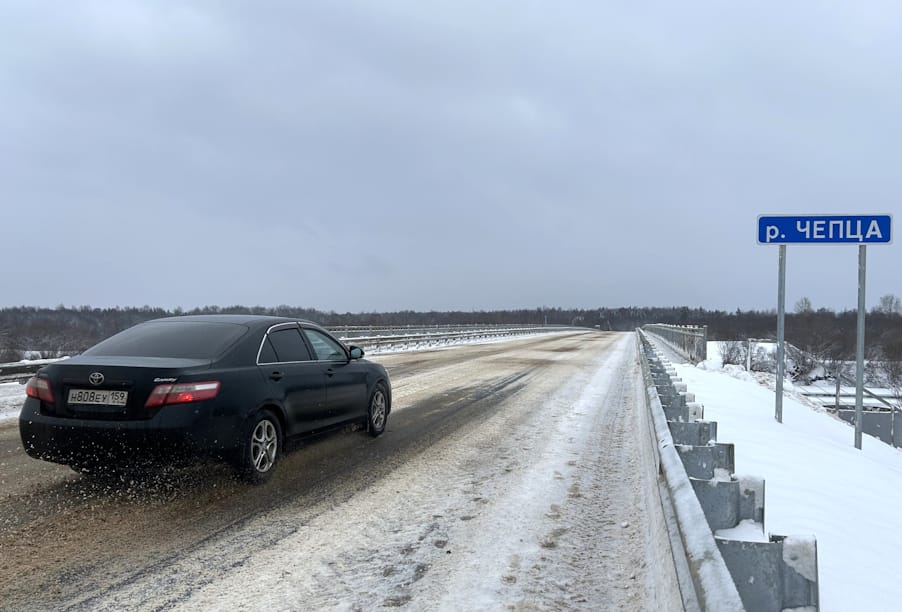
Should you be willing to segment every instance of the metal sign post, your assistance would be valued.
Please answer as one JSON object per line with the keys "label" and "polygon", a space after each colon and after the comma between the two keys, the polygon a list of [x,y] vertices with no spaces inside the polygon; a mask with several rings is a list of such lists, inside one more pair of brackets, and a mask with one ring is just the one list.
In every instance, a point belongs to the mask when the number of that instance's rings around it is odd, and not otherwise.
{"label": "metal sign post", "polygon": [[779,247],[778,297],[778,309],[777,338],[778,342],[777,351],[776,394],[775,419],[782,424],[782,410],[783,390],[785,363],[785,346],[784,342],[785,332],[785,284],[786,262],[786,245],[782,243]]}
{"label": "metal sign post", "polygon": [[891,242],[892,217],[888,215],[763,215],[758,217],[758,244],[779,244],[778,316],[777,331],[778,341],[775,419],[782,424],[782,409],[783,381],[785,365],[785,272],[786,244],[857,244],[859,248],[858,311],[856,352],[856,390],[855,447],[861,449],[864,345],[865,324],[866,244],[886,244]]}
{"label": "metal sign post", "polygon": [[857,329],[856,348],[856,389],[855,412],[855,435],[854,444],[856,449],[862,449],[863,400],[864,349],[865,327],[865,296],[866,274],[866,245],[862,244],[859,248],[858,295]]}

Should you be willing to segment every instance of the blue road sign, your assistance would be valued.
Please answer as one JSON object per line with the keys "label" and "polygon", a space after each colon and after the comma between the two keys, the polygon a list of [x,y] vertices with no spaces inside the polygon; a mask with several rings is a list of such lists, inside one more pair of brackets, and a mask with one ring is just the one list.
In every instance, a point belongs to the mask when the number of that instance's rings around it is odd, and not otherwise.
{"label": "blue road sign", "polygon": [[891,215],[783,215],[779,216],[758,216],[758,244],[885,244],[891,242]]}

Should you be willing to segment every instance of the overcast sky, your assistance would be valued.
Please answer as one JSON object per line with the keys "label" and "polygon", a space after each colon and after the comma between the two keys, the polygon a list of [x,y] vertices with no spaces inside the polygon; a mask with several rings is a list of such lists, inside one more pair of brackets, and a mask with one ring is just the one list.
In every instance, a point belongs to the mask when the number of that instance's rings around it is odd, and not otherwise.
{"label": "overcast sky", "polygon": [[[3,272],[0,306],[114,306],[291,305],[343,311],[683,305],[728,309],[776,308],[778,247],[756,245],[757,216],[766,213],[889,213],[902,223],[902,9],[898,2],[683,2],[395,1],[173,2],[0,0],[0,252]],[[788,247],[787,307],[806,295],[815,307],[854,308],[857,302],[857,250],[853,245]],[[868,247],[868,306],[887,293],[902,295],[902,252],[897,244]]]}

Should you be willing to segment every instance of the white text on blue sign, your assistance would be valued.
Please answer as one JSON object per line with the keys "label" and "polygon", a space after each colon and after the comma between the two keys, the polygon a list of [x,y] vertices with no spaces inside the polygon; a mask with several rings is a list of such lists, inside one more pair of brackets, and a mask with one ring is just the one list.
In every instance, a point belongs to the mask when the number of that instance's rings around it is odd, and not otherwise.
{"label": "white text on blue sign", "polygon": [[758,242],[762,244],[826,244],[847,243],[856,244],[887,243],[891,242],[891,215],[819,215],[817,216],[761,216],[758,220]]}

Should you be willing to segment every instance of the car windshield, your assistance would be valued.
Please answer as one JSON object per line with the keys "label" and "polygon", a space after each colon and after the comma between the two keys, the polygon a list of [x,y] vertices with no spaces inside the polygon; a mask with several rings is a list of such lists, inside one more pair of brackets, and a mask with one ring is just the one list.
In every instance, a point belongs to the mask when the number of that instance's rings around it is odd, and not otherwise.
{"label": "car windshield", "polygon": [[245,326],[226,323],[176,321],[162,322],[164,321],[147,323],[126,330],[115,335],[85,351],[84,355],[105,356],[158,357],[196,359],[211,359],[220,355],[248,330]]}

